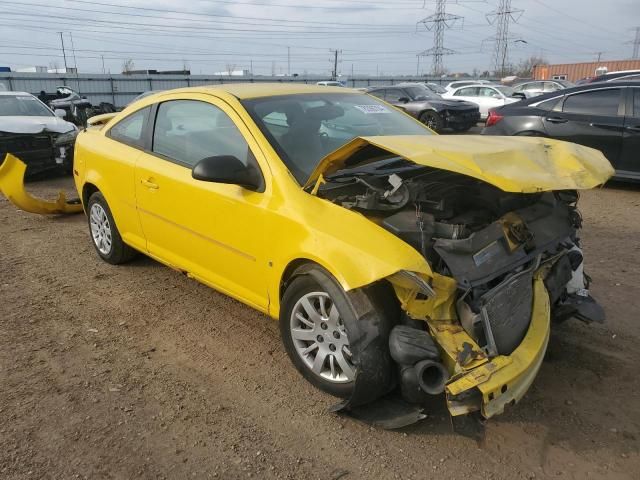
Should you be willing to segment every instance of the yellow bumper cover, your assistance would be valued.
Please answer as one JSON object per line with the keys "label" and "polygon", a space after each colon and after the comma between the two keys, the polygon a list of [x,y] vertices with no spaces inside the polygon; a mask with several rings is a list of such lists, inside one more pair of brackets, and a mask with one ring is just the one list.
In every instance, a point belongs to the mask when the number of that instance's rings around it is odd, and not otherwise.
{"label": "yellow bumper cover", "polygon": [[540,271],[535,275],[533,289],[533,311],[530,325],[526,335],[522,342],[510,356],[498,356],[479,366],[451,378],[446,387],[447,404],[452,416],[461,415],[480,410],[483,417],[488,418],[503,412],[506,405],[517,403],[529,389],[541,366],[548,343],[550,331],[550,309],[549,298],[543,282],[544,272]]}
{"label": "yellow bumper cover", "polygon": [[60,214],[77,213],[82,212],[83,208],[80,202],[68,202],[64,192],[59,192],[58,198],[54,201],[48,201],[36,198],[30,195],[24,188],[24,177],[26,170],[26,164],[11,154],[7,154],[3,162],[0,166],[0,190],[10,202],[20,209],[27,212],[41,214]]}

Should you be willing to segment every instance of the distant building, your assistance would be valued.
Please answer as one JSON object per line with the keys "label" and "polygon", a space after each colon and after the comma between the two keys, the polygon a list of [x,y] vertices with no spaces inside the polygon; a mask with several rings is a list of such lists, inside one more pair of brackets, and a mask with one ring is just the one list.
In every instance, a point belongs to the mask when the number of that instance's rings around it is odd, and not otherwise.
{"label": "distant building", "polygon": [[251,72],[247,69],[243,69],[241,70],[237,70],[218,72],[214,72],[213,75],[216,76],[249,76]]}
{"label": "distant building", "polygon": [[47,73],[64,74],[77,74],[77,68],[71,67],[67,67],[69,68],[65,68],[47,69],[46,71]]}
{"label": "distant building", "polygon": [[14,70],[15,72],[26,73],[49,73],[47,67],[45,66],[32,66],[30,67],[26,67],[15,69]]}
{"label": "distant building", "polygon": [[574,82],[580,79],[594,77],[609,72],[629,70],[640,70],[640,60],[617,60],[613,61],[587,62],[581,63],[546,65],[535,65],[533,69],[533,77],[537,80],[551,79],[558,80],[566,80]]}
{"label": "distant building", "polygon": [[127,75],[186,75],[191,75],[190,70],[179,70],[159,71],[155,69],[144,69],[142,70],[133,70],[123,71],[122,74]]}

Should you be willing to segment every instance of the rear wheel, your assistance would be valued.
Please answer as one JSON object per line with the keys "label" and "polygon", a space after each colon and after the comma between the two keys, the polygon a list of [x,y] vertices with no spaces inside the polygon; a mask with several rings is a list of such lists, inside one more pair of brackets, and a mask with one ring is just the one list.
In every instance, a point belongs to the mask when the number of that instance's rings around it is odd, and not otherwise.
{"label": "rear wheel", "polygon": [[433,111],[427,111],[420,114],[419,120],[428,127],[436,132],[440,132],[443,127],[443,121],[441,116],[437,112]]}
{"label": "rear wheel", "polygon": [[120,235],[108,205],[103,195],[99,192],[95,192],[90,197],[87,203],[88,220],[92,242],[99,256],[106,262],[114,265],[124,263],[130,260],[136,255],[136,251],[124,243]]}

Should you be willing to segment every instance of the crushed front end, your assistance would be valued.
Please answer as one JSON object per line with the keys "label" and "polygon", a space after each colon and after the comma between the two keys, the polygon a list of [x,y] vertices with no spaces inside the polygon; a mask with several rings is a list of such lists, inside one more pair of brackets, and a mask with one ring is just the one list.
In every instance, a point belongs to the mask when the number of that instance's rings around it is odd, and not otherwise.
{"label": "crushed front end", "polygon": [[405,402],[418,405],[426,403],[429,396],[445,394],[448,409],[453,417],[478,412],[485,418],[501,413],[507,405],[518,402],[529,388],[539,369],[546,351],[551,321],[575,317],[587,322],[604,320],[603,311],[589,294],[578,233],[581,226],[581,217],[577,208],[578,193],[574,190],[548,191],[533,193],[508,192],[469,176],[419,165],[381,151],[371,151],[379,157],[365,165],[342,169],[326,177],[318,195],[343,206],[360,212],[422,253],[433,271],[433,276],[402,271],[387,279],[392,285],[401,307],[402,317],[391,333],[389,340],[390,353],[397,366],[398,389]]}

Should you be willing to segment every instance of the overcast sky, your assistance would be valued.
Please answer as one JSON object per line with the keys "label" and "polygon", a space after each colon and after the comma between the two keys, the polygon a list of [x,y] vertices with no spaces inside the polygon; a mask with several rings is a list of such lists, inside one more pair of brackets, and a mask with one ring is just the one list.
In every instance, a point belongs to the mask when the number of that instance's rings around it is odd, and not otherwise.
{"label": "overcast sky", "polygon": [[[341,50],[338,71],[344,75],[415,74],[418,68],[417,53],[433,47],[433,33],[417,22],[434,13],[435,0],[321,0],[317,2],[294,0],[26,0],[0,1],[0,65],[13,67],[64,65],[59,32],[63,32],[69,67],[74,65],[71,36],[79,72],[102,72],[104,66],[106,72],[120,73],[125,59],[132,59],[136,69],[180,69],[185,65],[195,74],[223,71],[230,67],[252,69],[257,74],[311,73],[329,75],[332,68],[332,49]],[[538,55],[553,63],[566,63],[597,60],[631,58],[636,27],[640,27],[640,0],[512,0],[512,9],[510,61],[516,63],[532,55]],[[488,22],[487,15],[496,9],[499,0],[449,0],[446,12],[463,17],[445,32],[444,46],[456,52],[444,58],[445,68],[450,72],[492,69],[493,37],[496,27]],[[422,74],[430,72],[432,58],[422,56],[419,67]]]}

